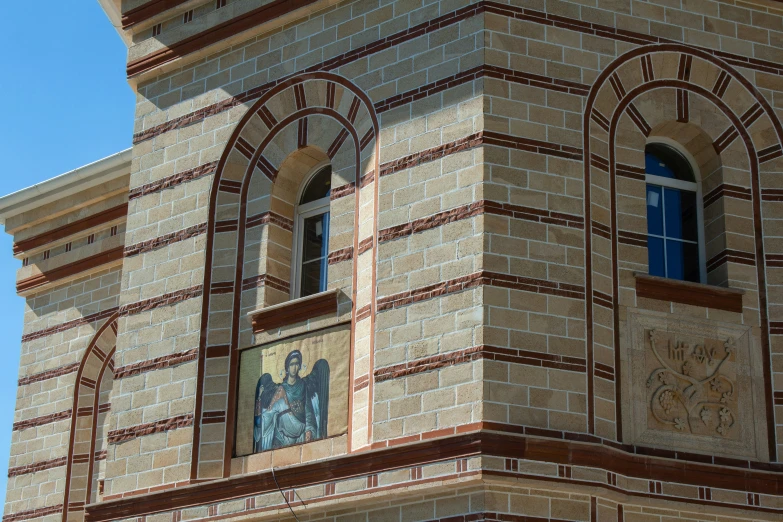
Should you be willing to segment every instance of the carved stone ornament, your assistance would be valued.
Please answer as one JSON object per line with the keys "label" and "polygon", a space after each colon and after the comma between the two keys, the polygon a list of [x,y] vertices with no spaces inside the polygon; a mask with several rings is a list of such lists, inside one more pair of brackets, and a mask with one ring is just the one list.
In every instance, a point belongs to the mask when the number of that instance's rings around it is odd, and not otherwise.
{"label": "carved stone ornament", "polygon": [[624,441],[632,444],[742,458],[767,459],[762,437],[765,432],[765,416],[759,349],[749,327],[630,309],[623,341],[624,365],[622,375],[624,394]]}

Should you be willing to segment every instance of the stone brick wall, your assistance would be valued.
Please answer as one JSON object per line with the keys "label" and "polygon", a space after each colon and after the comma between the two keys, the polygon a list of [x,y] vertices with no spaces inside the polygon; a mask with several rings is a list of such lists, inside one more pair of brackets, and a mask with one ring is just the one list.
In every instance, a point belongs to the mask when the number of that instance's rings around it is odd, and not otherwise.
{"label": "stone brick wall", "polygon": [[[548,520],[686,520],[697,512],[721,519],[772,519],[780,514],[783,402],[779,233],[783,128],[780,122],[783,8],[772,1],[735,2],[379,0],[307,1],[238,0],[167,3],[123,2],[130,47],[128,75],[138,94],[127,215],[115,235],[95,240],[123,247],[123,266],[31,299],[26,321],[19,422],[71,408],[75,372],[99,324],[82,318],[117,308],[118,319],[109,415],[99,418],[104,455],[90,477],[91,491],[104,490],[93,520],[284,516],[280,495],[313,520],[374,519],[381,504],[390,519],[506,520],[513,515]],[[348,433],[327,440],[245,457],[233,456],[238,349],[349,321],[353,331]],[[676,146],[693,159],[701,185],[708,284],[691,286],[647,279],[644,146],[654,140]],[[294,209],[299,186],[313,167],[333,165],[328,288],[338,290],[338,311],[255,333],[246,315],[289,301]],[[646,375],[656,331],[716,351],[693,353],[693,361],[716,373],[712,358],[726,355],[725,376],[704,395],[729,394],[708,408],[681,401],[689,419],[657,417],[655,374]],[[18,446],[13,467],[49,477],[67,451],[65,417],[30,430],[61,426],[58,450],[33,448],[44,432]],[[58,505],[58,494],[33,501],[20,481],[6,514]],[[166,493],[190,485],[191,505],[165,506]],[[236,486],[229,501],[203,485],[216,478]],[[272,488],[286,469],[298,469],[301,477]],[[569,448],[530,456],[538,442]],[[51,475],[47,487],[63,492],[62,476]],[[449,453],[458,442],[478,449]],[[332,476],[322,470],[323,460],[336,464]],[[501,433],[505,442],[477,438]],[[65,319],[76,326],[58,331]]]}

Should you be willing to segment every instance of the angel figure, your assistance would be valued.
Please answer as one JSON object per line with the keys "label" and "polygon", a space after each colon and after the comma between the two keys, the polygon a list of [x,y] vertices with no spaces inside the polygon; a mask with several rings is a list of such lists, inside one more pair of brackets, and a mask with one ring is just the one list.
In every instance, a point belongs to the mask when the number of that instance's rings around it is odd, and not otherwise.
{"label": "angel figure", "polygon": [[259,380],[256,389],[254,419],[254,452],[260,452],[325,438],[327,434],[329,389],[329,366],[327,360],[321,359],[314,364],[311,372],[305,378],[299,375],[303,368],[303,357],[299,349],[289,352],[285,360],[283,381],[277,385],[269,373],[263,374]]}

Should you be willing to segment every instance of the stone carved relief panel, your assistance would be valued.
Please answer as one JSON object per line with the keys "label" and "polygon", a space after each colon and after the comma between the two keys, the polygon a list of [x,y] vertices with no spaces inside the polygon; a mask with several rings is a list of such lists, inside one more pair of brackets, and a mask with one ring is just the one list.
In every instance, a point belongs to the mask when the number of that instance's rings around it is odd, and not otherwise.
{"label": "stone carved relief panel", "polygon": [[623,409],[624,443],[691,452],[702,452],[721,456],[767,460],[766,445],[762,442],[766,419],[761,369],[760,350],[750,327],[633,309],[629,311],[622,343],[624,404]]}

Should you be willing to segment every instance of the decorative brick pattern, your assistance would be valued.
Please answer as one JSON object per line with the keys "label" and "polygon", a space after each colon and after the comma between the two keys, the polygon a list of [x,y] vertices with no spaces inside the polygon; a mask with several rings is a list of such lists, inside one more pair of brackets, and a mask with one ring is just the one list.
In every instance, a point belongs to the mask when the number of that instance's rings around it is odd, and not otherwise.
{"label": "decorative brick pattern", "polygon": [[584,288],[577,285],[568,284],[485,271],[476,273],[420,288],[379,298],[377,302],[378,312],[441,296],[484,285],[500,287],[584,300]]}
{"label": "decorative brick pattern", "polygon": [[135,438],[185,427],[190,427],[193,423],[193,414],[188,414],[149,423],[142,424],[121,429],[113,430],[108,433],[108,443],[113,444],[134,439]]}
{"label": "decorative brick pattern", "polygon": [[186,289],[161,295],[161,296],[121,306],[119,312],[120,316],[127,316],[137,314],[141,312],[152,310],[160,307],[173,305],[186,300],[196,298],[202,295],[203,288],[200,284]]}
{"label": "decorative brick pattern", "polygon": [[214,173],[217,166],[217,162],[211,162],[199,166],[164,178],[160,180],[143,185],[130,190],[128,196],[130,200],[132,200],[150,194],[156,193],[161,191]]}
{"label": "decorative brick pattern", "polygon": [[26,334],[22,335],[22,342],[27,342],[54,334],[59,333],[84,325],[108,318],[115,314],[119,310],[116,308],[112,308],[77,319],[65,322],[61,324]]}
{"label": "decorative brick pattern", "polygon": [[15,422],[13,425],[13,430],[16,431],[27,429],[27,428],[39,426],[70,418],[72,413],[72,409],[62,411],[37,417],[21,421]]}
{"label": "decorative brick pattern", "polygon": [[415,360],[400,364],[376,369],[374,373],[375,382],[381,382],[439,369],[468,362],[484,359],[543,367],[584,373],[586,369],[585,360],[580,358],[535,352],[525,350],[481,345],[461,350]]}
{"label": "decorative brick pattern", "polygon": [[64,466],[67,462],[67,457],[61,457],[23,466],[13,467],[8,469],[8,478],[12,477],[32,473],[57,467]]}
{"label": "decorative brick pattern", "polygon": [[197,349],[192,349],[187,351],[159,357],[149,360],[118,367],[114,371],[114,379],[120,379],[131,376],[150,371],[172,367],[187,362],[192,361],[197,359],[198,353]]}
{"label": "decorative brick pattern", "polygon": [[207,229],[207,223],[202,223],[188,228],[146,241],[125,247],[123,256],[128,257],[148,252],[188,239],[204,234]]}
{"label": "decorative brick pattern", "polygon": [[43,517],[49,515],[61,513],[63,509],[63,504],[41,508],[31,510],[22,511],[12,514],[3,515],[3,522],[13,522]]}
{"label": "decorative brick pattern", "polygon": [[80,363],[74,363],[25,377],[18,379],[18,385],[22,386],[69,374],[77,371]]}

